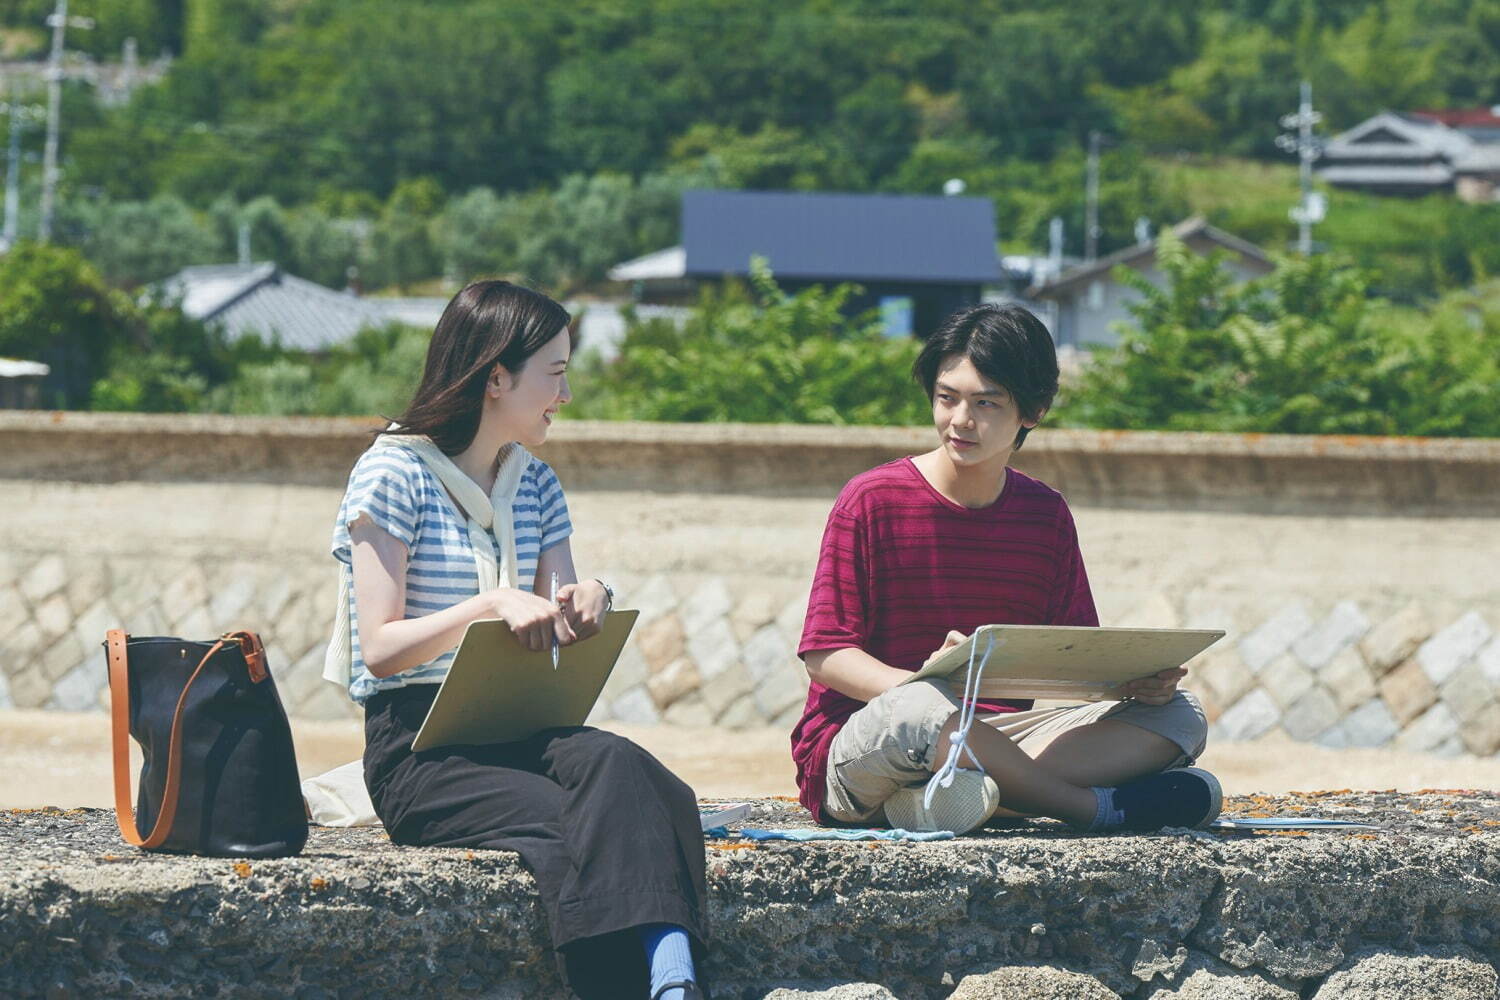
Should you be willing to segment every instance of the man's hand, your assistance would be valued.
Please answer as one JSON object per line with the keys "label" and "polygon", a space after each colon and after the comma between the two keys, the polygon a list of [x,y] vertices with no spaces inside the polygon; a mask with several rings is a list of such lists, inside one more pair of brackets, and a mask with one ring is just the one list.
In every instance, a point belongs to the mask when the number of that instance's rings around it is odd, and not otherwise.
{"label": "man's hand", "polygon": [[1171,668],[1150,676],[1127,682],[1121,686],[1121,697],[1152,705],[1164,705],[1171,701],[1175,694],[1178,683],[1188,672],[1183,668]]}
{"label": "man's hand", "polygon": [[965,641],[969,637],[957,631],[949,631],[941,647],[928,656],[924,662],[924,667],[943,654]]}

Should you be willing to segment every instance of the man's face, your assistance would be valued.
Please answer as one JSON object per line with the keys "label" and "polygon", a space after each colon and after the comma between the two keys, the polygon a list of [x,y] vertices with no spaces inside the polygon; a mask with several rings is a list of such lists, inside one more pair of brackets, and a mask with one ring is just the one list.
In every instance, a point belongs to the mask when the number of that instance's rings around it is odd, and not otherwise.
{"label": "man's face", "polygon": [[1024,419],[1009,391],[984,377],[965,354],[955,354],[942,359],[935,382],[933,400],[933,418],[945,453],[956,467],[978,467],[998,459],[1002,465],[1014,449],[1016,437],[1021,427],[1035,427],[1039,419]]}

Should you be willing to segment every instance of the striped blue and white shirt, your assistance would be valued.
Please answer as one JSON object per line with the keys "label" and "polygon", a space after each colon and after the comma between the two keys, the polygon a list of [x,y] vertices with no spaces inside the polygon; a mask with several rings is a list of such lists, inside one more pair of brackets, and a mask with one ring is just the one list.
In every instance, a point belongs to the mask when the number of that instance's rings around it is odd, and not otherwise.
{"label": "striped blue and white shirt", "polygon": [[[352,559],[348,527],[363,516],[405,545],[408,551],[404,617],[413,619],[444,609],[478,594],[478,575],[466,523],[438,479],[412,450],[402,447],[376,447],[364,453],[352,470],[333,533],[332,556],[349,565]],[[540,553],[567,539],[573,531],[560,483],[550,467],[534,457],[522,474],[513,508],[518,588],[533,592]],[[360,704],[376,692],[419,683],[441,683],[452,661],[457,647],[419,666],[379,679],[367,670],[361,653],[356,604],[351,593],[349,608],[352,655],[350,696]],[[499,543],[489,536],[498,563]]]}

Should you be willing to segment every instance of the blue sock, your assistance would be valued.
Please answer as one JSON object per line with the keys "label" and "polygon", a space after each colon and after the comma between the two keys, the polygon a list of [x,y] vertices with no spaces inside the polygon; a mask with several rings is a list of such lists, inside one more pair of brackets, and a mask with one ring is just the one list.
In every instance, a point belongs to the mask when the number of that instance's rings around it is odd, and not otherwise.
{"label": "blue sock", "polygon": [[1091,788],[1096,797],[1096,813],[1092,822],[1085,828],[1087,832],[1099,832],[1118,828],[1124,823],[1124,813],[1115,807],[1113,799],[1113,788],[1095,786]]}
{"label": "blue sock", "polygon": [[[682,927],[670,924],[642,925],[640,932],[650,970],[650,994],[654,999],[665,984],[674,982],[697,981],[688,934]],[[675,989],[663,994],[659,1000],[683,1000],[683,990]]]}

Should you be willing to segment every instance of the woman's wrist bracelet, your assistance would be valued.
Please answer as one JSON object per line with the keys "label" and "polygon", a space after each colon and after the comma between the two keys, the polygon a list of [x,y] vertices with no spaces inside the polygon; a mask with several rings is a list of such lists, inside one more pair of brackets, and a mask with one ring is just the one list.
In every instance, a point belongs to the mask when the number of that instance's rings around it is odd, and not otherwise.
{"label": "woman's wrist bracelet", "polygon": [[596,582],[602,587],[606,595],[606,605],[605,612],[612,611],[614,599],[614,590],[606,583],[602,579],[594,578]]}

